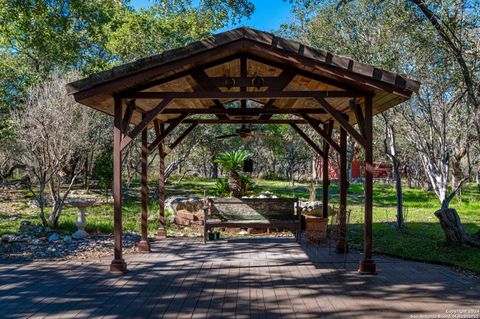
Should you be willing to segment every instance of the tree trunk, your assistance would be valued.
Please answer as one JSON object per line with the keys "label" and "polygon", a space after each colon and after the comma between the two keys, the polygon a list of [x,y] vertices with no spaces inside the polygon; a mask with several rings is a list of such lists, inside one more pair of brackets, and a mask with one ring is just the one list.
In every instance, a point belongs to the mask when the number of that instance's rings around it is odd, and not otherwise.
{"label": "tree trunk", "polygon": [[212,159],[210,174],[210,177],[213,179],[218,179],[218,163],[217,163]]}
{"label": "tree trunk", "polygon": [[43,226],[46,227],[48,226],[48,223],[45,217],[45,187],[46,185],[44,183],[40,182],[39,189],[38,203],[40,211],[40,217],[42,221]]}
{"label": "tree trunk", "polygon": [[352,181],[352,163],[355,157],[355,141],[353,138],[349,138],[348,140],[347,151],[347,181],[350,182]]}
{"label": "tree trunk", "polygon": [[384,143],[385,152],[392,162],[395,181],[397,214],[396,216],[397,220],[397,227],[402,229],[404,220],[403,207],[402,182],[402,175],[400,169],[400,162],[397,156],[396,139],[394,128],[393,124],[389,123],[388,119],[384,114],[384,118],[386,127]]}
{"label": "tree trunk", "polygon": [[399,169],[400,164],[396,157],[393,161],[393,164],[395,179],[396,196],[397,202],[397,224],[398,228],[402,228],[403,226],[404,220],[403,207],[403,203],[402,184],[400,168]]}
{"label": "tree trunk", "polygon": [[446,243],[454,245],[460,245],[467,244],[476,247],[480,248],[480,241],[472,237],[472,236],[465,232],[459,216],[455,209],[449,208],[445,208],[439,210],[435,212],[435,216],[439,219],[446,238]]}
{"label": "tree trunk", "polygon": [[236,171],[231,171],[229,172],[228,181],[229,189],[234,197],[241,197],[242,195],[242,190],[241,179],[239,175]]}

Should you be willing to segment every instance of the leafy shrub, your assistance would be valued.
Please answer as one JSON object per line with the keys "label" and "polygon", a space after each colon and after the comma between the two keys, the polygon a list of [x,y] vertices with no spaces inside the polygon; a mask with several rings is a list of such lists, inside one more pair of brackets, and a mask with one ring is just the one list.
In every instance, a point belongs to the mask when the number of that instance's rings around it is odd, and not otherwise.
{"label": "leafy shrub", "polygon": [[231,196],[231,193],[229,189],[228,182],[228,178],[220,178],[216,180],[215,187],[215,192],[216,196],[223,197],[227,197]]}
{"label": "leafy shrub", "polygon": [[244,195],[252,195],[256,193],[256,186],[254,182],[251,177],[247,176],[241,176],[241,180],[243,192]]}
{"label": "leafy shrub", "polygon": [[103,190],[107,193],[109,188],[111,188],[111,184],[113,179],[113,167],[112,152],[108,151],[105,151],[98,155],[94,162],[94,166],[93,173],[94,176],[97,181],[98,187]]}

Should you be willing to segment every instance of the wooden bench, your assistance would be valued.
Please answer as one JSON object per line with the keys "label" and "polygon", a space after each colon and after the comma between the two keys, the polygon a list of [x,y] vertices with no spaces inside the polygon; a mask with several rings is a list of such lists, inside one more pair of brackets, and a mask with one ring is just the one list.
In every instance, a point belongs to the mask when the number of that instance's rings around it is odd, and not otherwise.
{"label": "wooden bench", "polygon": [[294,233],[297,240],[300,238],[301,226],[301,215],[298,206],[298,198],[229,198],[227,199],[209,199],[207,207],[205,209],[204,232],[204,240],[206,241],[208,231],[216,227],[223,228],[244,228],[265,229],[269,228],[288,229]]}

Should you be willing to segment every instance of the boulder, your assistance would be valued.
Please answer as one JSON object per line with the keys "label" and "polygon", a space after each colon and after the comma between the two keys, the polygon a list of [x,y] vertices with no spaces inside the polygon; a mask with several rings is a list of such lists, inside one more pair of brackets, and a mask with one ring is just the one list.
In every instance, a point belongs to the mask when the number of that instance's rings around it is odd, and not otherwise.
{"label": "boulder", "polygon": [[167,199],[165,204],[166,208],[174,212],[174,215],[170,218],[178,225],[184,226],[199,225],[203,225],[204,217],[204,212],[205,202],[203,198],[197,197],[186,197],[174,196]]}
{"label": "boulder", "polygon": [[192,212],[203,212],[204,207],[205,203],[204,199],[199,197],[171,197],[167,200],[165,205],[167,209],[170,209],[176,212],[180,210],[186,210]]}
{"label": "boulder", "polygon": [[178,218],[187,219],[193,221],[195,217],[194,213],[184,209],[180,210],[176,210],[175,213]]}
{"label": "boulder", "polygon": [[177,225],[186,226],[190,226],[191,224],[191,220],[189,219],[183,218],[177,215],[176,217],[175,215],[175,222]]}

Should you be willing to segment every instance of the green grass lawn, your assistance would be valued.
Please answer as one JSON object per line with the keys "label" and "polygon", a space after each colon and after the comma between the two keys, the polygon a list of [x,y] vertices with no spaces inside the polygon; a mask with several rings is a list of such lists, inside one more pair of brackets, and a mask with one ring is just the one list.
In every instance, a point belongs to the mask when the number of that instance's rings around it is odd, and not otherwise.
{"label": "green grass lawn", "polygon": [[[406,228],[398,231],[394,226],[396,212],[395,203],[395,192],[393,186],[375,182],[374,191],[374,239],[373,243],[375,251],[411,259],[447,264],[480,273],[480,250],[468,247],[453,247],[445,244],[443,232],[434,213],[439,208],[439,203],[434,194],[423,190],[404,188],[405,219]],[[471,233],[480,231],[480,193],[474,184],[465,186],[461,200],[454,199],[451,204],[458,212],[467,231]],[[361,250],[363,242],[363,185],[359,183],[352,183],[349,189],[348,200],[348,207],[351,211],[348,233],[350,245]],[[205,191],[208,196],[214,196],[215,182],[208,179],[195,178],[183,180],[179,183],[174,182],[167,186],[167,196],[194,194],[202,197]],[[258,191],[269,191],[280,197],[297,197],[303,200],[308,200],[307,183],[297,183],[294,187],[287,181],[255,180]],[[107,233],[112,231],[113,209],[111,202],[99,205],[89,210],[87,230],[92,233]],[[10,233],[16,231],[21,220],[39,221],[36,216],[25,212],[26,208],[19,204],[15,209],[16,218],[11,218],[11,213],[0,212],[0,233]],[[140,205],[135,199],[123,204],[123,226],[125,231],[138,231],[140,223]],[[70,232],[75,230],[76,209],[67,208],[61,219],[61,231]],[[157,213],[159,209],[158,203],[149,203],[149,212],[152,217],[149,223],[149,232],[153,235],[158,225]],[[330,188],[330,201],[333,206],[338,203],[338,185],[333,183]],[[321,200],[321,187],[317,192],[317,199]]]}

